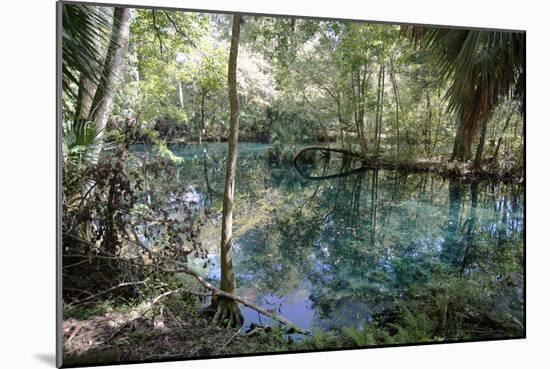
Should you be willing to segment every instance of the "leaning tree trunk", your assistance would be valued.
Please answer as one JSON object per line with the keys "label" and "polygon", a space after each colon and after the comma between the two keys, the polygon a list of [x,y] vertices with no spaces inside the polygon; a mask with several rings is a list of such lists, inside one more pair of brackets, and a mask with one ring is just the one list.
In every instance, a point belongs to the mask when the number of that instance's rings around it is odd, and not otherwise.
{"label": "leaning tree trunk", "polygon": [[[95,78],[90,78],[86,76],[82,75],[79,82],[78,89],[78,93],[74,115],[74,120],[87,120],[90,114],[92,105],[97,88],[100,80],[100,76],[96,76]],[[96,35],[91,42],[93,46],[98,52],[102,59],[104,59],[107,45],[101,38]],[[100,27],[94,16],[90,20],[96,27]]]}
{"label": "leaning tree trunk", "polygon": [[[107,52],[103,68],[103,72],[93,100],[92,109],[90,116],[90,120],[94,122],[99,132],[100,139],[102,137],[111,112],[115,87],[117,81],[122,70],[125,55],[127,50],[129,39],[129,31],[131,19],[131,9],[127,8],[115,8],[113,19],[113,34]],[[97,145],[92,153],[92,157],[97,161],[102,145]]]}
{"label": "leaning tree trunk", "polygon": [[79,84],[77,102],[75,110],[75,120],[85,120],[89,117],[93,101],[94,96],[97,88],[97,84],[91,79],[86,77],[82,77]]}
{"label": "leaning tree trunk", "polygon": [[[237,92],[237,78],[236,74],[237,68],[238,47],[240,35],[240,25],[241,19],[240,15],[234,15],[233,20],[231,42],[228,67],[228,91],[230,107],[230,127],[228,141],[228,152],[225,177],[225,188],[223,202],[221,239],[221,279],[220,288],[221,290],[234,295],[236,294],[236,285],[232,262],[232,253],[231,249],[232,241],[232,230],[233,204],[236,168],[239,116],[239,104]],[[214,323],[230,326],[241,326],[243,322],[243,318],[238,305],[234,300],[225,298],[220,296],[214,303],[216,306],[216,312],[214,316]]]}
{"label": "leaning tree trunk", "polygon": [[471,144],[466,139],[464,130],[464,126],[461,122],[457,128],[455,136],[454,145],[451,160],[466,161],[470,159],[471,155]]}

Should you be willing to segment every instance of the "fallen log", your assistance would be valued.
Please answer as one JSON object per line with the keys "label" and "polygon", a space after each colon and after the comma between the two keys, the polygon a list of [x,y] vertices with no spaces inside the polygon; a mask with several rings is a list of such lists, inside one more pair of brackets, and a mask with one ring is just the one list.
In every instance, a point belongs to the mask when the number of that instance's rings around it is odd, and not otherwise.
{"label": "fallen log", "polygon": [[[251,308],[268,317],[285,325],[292,331],[306,335],[310,335],[310,332],[299,327],[289,320],[281,316],[267,310],[239,296],[228,293],[212,285],[196,272],[190,269],[183,263],[176,262],[179,268],[175,269],[170,269],[157,265],[133,264],[137,267],[151,267],[167,273],[184,273],[192,276],[205,288],[220,296],[231,299]],[[133,261],[132,259],[128,259],[118,256],[100,256],[92,255],[88,256],[82,255],[78,255],[79,257],[98,258],[106,258],[110,260],[114,260],[124,262]],[[71,237],[80,242],[92,244],[87,241],[79,238],[71,234],[65,234],[66,236]],[[140,282],[124,283],[115,287],[115,288],[132,284],[141,284],[145,281],[138,281]],[[112,288],[97,295],[101,295],[113,289]],[[175,263],[172,261],[166,261],[169,263]],[[90,300],[90,298],[85,298],[84,300]],[[196,295],[200,293],[192,292]],[[176,291],[172,291],[169,293],[173,293]],[[164,298],[164,295],[159,296]],[[184,290],[184,292],[191,292]],[[181,289],[175,290],[180,291]]]}
{"label": "fallen log", "polygon": [[323,180],[347,176],[365,171],[366,168],[362,166],[357,168],[345,171],[341,170],[340,173],[328,175],[316,176],[311,176],[307,174],[302,170],[298,164],[298,158],[305,153],[309,151],[321,151],[326,157],[330,157],[330,152],[340,153],[349,158],[353,158],[361,160],[362,162],[366,159],[362,155],[346,149],[340,148],[334,148],[322,146],[309,146],[301,149],[293,156],[292,162],[294,167],[299,174],[304,178],[310,180]]}
{"label": "fallen log", "polygon": [[[341,148],[336,148],[321,146],[308,146],[297,151],[292,160],[293,165],[299,174],[306,179],[311,180],[322,180],[340,177],[343,177],[373,169],[401,171],[415,173],[434,173],[444,177],[461,179],[474,181],[481,180],[498,180],[503,182],[518,183],[524,183],[524,176],[515,172],[497,172],[480,168],[476,168],[470,163],[460,163],[434,159],[428,160],[421,160],[399,161],[377,157],[369,157],[353,151]],[[325,156],[330,157],[331,152],[342,154],[344,158],[348,158],[359,160],[361,164],[356,168],[348,170],[341,170],[340,173],[321,176],[311,176],[305,173],[300,167],[298,163],[299,158],[305,153],[311,151],[319,151]]]}
{"label": "fallen log", "polygon": [[301,149],[297,151],[293,158],[293,163],[295,163],[298,157],[306,152],[311,151],[321,151],[324,153],[334,152],[338,153],[357,158],[358,159],[364,160],[367,158],[361,154],[355,152],[347,149],[339,148],[335,148],[324,146],[320,146],[316,145],[314,146],[308,146]]}

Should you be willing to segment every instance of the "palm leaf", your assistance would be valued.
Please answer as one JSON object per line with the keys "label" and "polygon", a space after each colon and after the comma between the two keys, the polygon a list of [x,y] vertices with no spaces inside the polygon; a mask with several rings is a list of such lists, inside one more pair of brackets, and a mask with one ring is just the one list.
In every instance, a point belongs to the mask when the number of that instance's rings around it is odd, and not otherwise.
{"label": "palm leaf", "polygon": [[63,91],[69,99],[75,101],[78,94],[77,87],[81,78],[87,78],[97,84],[101,77],[103,60],[104,56],[102,51],[110,38],[111,26],[111,13],[108,8],[74,4],[64,4],[62,14],[62,85]]}
{"label": "palm leaf", "polygon": [[89,163],[97,161],[94,153],[98,152],[97,148],[102,142],[102,132],[91,122],[81,120],[77,121],[71,122],[64,127],[63,134],[63,147],[65,156],[67,159],[67,164],[72,167],[79,168]]}
{"label": "palm leaf", "polygon": [[449,103],[448,108],[450,112],[456,113],[463,125],[465,141],[471,142],[481,123],[489,118],[493,110],[503,99],[510,98],[516,100],[519,108],[523,112],[523,105],[525,90],[525,34],[517,32],[486,31],[476,30],[463,30],[438,28],[408,27],[404,29],[410,33],[414,42],[429,51],[438,67],[439,74],[443,80],[450,81],[450,86],[445,96]]}

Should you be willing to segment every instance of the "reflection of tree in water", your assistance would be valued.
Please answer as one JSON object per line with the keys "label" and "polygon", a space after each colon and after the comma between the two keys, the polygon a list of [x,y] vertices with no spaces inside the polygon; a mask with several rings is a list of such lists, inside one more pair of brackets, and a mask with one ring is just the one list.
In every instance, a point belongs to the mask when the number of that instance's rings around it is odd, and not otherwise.
{"label": "reflection of tree in water", "polygon": [[[438,318],[438,333],[445,335],[450,331],[456,333],[456,326],[480,326],[479,330],[468,333],[481,336],[493,333],[498,334],[517,333],[521,326],[522,302],[514,291],[522,288],[522,278],[506,285],[493,282],[502,278],[502,269],[515,270],[512,276],[522,275],[522,225],[510,223],[510,214],[520,219],[522,215],[511,211],[501,211],[499,220],[490,208],[496,197],[500,207],[513,207],[514,212],[520,210],[517,186],[500,186],[495,194],[495,185],[476,182],[467,185],[455,180],[446,181],[437,177],[426,175],[402,176],[386,172],[364,171],[354,176],[335,178],[328,184],[315,191],[316,198],[308,199],[310,213],[302,211],[299,219],[290,215],[281,228],[285,233],[283,245],[294,245],[285,255],[291,260],[297,257],[311,262],[300,265],[312,285],[310,297],[321,318],[330,317],[354,301],[364,302],[356,309],[366,309],[356,316],[378,316],[387,323],[395,323],[399,318],[395,313],[404,308],[421,309]],[[499,251],[498,237],[503,240],[503,230],[507,230],[507,251]],[[462,309],[480,309],[462,319],[458,319]],[[449,209],[446,218],[437,207],[446,202]],[[305,249],[299,255],[294,247],[301,243]],[[448,188],[448,199],[444,198],[443,186]],[[430,297],[420,304],[419,296]],[[456,325],[451,329],[445,329],[451,323]],[[303,227],[310,227],[310,232],[304,232]],[[480,215],[478,209],[480,203],[483,208]],[[502,301],[510,302],[506,307]],[[415,182],[408,181],[411,176]]]}
{"label": "reflection of tree in water", "polygon": [[[235,261],[239,286],[283,297],[306,285],[318,324],[326,329],[362,325],[365,321],[393,332],[408,312],[414,317],[426,315],[432,320],[430,337],[462,338],[510,336],[522,333],[523,307],[523,248],[522,189],[518,186],[480,182],[466,183],[426,174],[409,174],[398,172],[363,170],[351,174],[318,181],[306,180],[287,167],[271,166],[257,157],[242,155],[239,162],[238,195],[240,199],[236,220],[254,218],[260,208],[267,209],[268,216],[237,237],[237,243],[241,249]],[[349,168],[320,161],[308,168],[315,176],[345,172]],[[215,175],[219,161],[213,153],[203,164],[203,173],[210,174],[210,186],[216,190]]]}

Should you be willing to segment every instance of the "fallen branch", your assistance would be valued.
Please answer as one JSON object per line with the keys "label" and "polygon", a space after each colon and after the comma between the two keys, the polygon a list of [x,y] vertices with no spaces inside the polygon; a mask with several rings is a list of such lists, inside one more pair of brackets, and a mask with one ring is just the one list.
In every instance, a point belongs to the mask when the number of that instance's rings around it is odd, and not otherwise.
{"label": "fallen branch", "polygon": [[135,321],[145,316],[162,298],[166,297],[175,293],[182,292],[194,294],[202,296],[206,296],[209,294],[189,290],[182,288],[178,288],[180,289],[171,290],[163,293],[159,295],[153,299],[147,304],[147,308],[140,313],[139,315],[132,319],[125,322],[114,330],[108,338],[102,343],[104,344],[110,342],[116,335],[119,332],[126,326],[131,324]]}
{"label": "fallen branch", "polygon": [[364,155],[357,153],[353,151],[341,148],[335,148],[324,146],[308,146],[301,149],[295,154],[293,158],[293,162],[296,162],[299,156],[308,151],[320,151],[326,154],[330,152],[334,152],[338,153],[357,158],[357,159],[364,160],[366,159]]}
{"label": "fallen branch", "polygon": [[[299,327],[289,320],[281,316],[271,312],[239,296],[228,293],[212,285],[196,272],[190,269],[184,264],[178,262],[179,268],[177,269],[168,269],[160,266],[152,265],[138,265],[142,267],[152,267],[167,273],[184,273],[192,276],[205,288],[220,296],[236,301],[266,316],[289,327],[289,331],[309,335],[310,332]],[[74,305],[77,305],[109,292],[115,289],[126,285],[137,284],[143,284],[145,281],[135,282],[122,283],[107,290],[86,298],[75,303]],[[89,242],[71,234],[65,234],[65,235],[83,243],[94,245]],[[124,258],[113,256],[112,259],[117,259],[124,260]],[[182,291],[182,289],[168,292],[173,293],[176,291]],[[185,291],[190,293],[199,294],[195,292]],[[158,297],[163,297],[164,294],[160,296]]]}
{"label": "fallen branch", "polygon": [[[515,170],[510,170],[502,173],[497,171],[480,168],[476,168],[470,163],[461,163],[447,162],[440,159],[400,161],[378,157],[370,157],[346,149],[321,146],[308,146],[297,151],[292,160],[293,165],[299,174],[306,179],[311,180],[324,180],[339,177],[343,177],[373,169],[390,170],[419,173],[434,173],[443,177],[454,178],[459,178],[473,181],[485,179],[496,179],[503,182],[512,183],[523,183],[524,180],[523,171]],[[336,174],[319,176],[311,176],[304,172],[298,163],[300,156],[309,151],[318,151],[329,158],[331,152],[342,154],[346,158],[353,158],[362,162],[359,167]]]}
{"label": "fallen branch", "polygon": [[255,304],[239,296],[228,293],[212,285],[196,272],[190,269],[184,265],[180,265],[178,269],[170,269],[159,267],[159,270],[169,273],[184,273],[193,276],[204,287],[219,296],[231,299],[240,303],[264,315],[289,327],[289,330],[306,335],[310,335],[310,332],[299,327],[289,320],[281,316],[271,312],[262,307]]}
{"label": "fallen branch", "polygon": [[83,325],[77,325],[67,340],[64,344],[64,345],[68,345],[77,334],[80,330],[82,326]]}
{"label": "fallen branch", "polygon": [[132,285],[146,284],[147,282],[145,279],[144,281],[132,282],[124,282],[96,294],[94,294],[76,302],[71,304],[72,306],[76,306],[93,299],[99,296],[103,295],[112,291],[119,288]]}
{"label": "fallen branch", "polygon": [[225,344],[221,347],[220,351],[223,351],[233,340],[240,332],[240,329],[237,329],[236,331]]}

